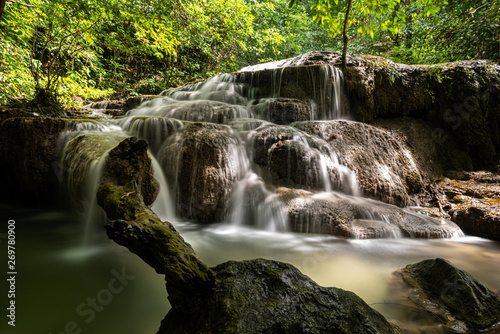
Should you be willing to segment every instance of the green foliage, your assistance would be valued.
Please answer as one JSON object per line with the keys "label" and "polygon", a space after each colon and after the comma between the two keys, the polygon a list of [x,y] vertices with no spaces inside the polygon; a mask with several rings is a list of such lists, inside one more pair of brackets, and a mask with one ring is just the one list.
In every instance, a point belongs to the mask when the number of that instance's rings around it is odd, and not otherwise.
{"label": "green foliage", "polygon": [[[388,1],[364,0],[353,0],[353,7],[348,21],[349,51],[356,53],[366,53],[386,56],[398,62],[428,64],[468,59],[489,58],[496,59],[500,58],[500,2],[488,0],[468,0],[464,1],[452,0],[392,0]],[[332,37],[342,33],[347,1],[335,0],[313,0],[314,19],[328,28]]]}
{"label": "green foliage", "polygon": [[11,103],[15,99],[32,99],[35,87],[34,82],[31,77],[30,71],[28,66],[29,62],[29,52],[24,48],[22,48],[8,41],[4,41],[0,50],[0,105]]}
{"label": "green foliage", "polygon": [[325,30],[311,23],[311,13],[303,8],[289,8],[286,0],[171,0],[167,1],[149,0],[31,0],[25,2],[9,2],[0,23],[0,43],[1,47],[0,82],[6,87],[0,94],[0,103],[5,104],[16,98],[34,99],[37,92],[50,93],[66,104],[82,103],[86,100],[103,98],[113,94],[114,98],[130,94],[157,93],[166,88],[205,78],[223,71],[233,71],[248,64],[294,56],[300,53],[333,44]]}
{"label": "green foliage", "polygon": [[[430,17],[412,21],[412,24],[405,27],[405,32],[410,37],[405,45],[396,46],[392,56],[416,63],[434,63],[468,59],[489,58],[496,59],[500,58],[500,5],[499,1],[477,0],[468,0],[464,1],[450,0],[448,4],[443,6],[439,16]],[[407,14],[414,17],[421,9],[413,5],[407,7]]]}
{"label": "green foliage", "polygon": [[[311,50],[339,50],[343,42],[336,37],[343,29],[347,0],[298,0],[304,5],[289,7],[289,0],[68,0],[28,0],[7,2],[0,24],[0,104],[7,104],[18,99],[33,100],[40,93],[53,95],[65,104],[79,104],[89,100],[140,94],[155,94],[164,89],[203,79],[221,72],[233,71],[249,64],[292,57]],[[484,0],[449,0],[449,4],[442,0],[352,0],[352,10],[347,23],[350,52],[377,54],[387,56],[397,61],[416,63],[440,62],[481,57],[500,58],[500,25],[498,21],[500,2]]]}

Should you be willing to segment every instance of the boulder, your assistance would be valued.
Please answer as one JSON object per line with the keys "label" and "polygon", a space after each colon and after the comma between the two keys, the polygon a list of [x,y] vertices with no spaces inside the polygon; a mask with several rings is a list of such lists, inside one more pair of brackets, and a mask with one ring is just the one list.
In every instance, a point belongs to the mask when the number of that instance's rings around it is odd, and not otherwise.
{"label": "boulder", "polygon": [[473,199],[466,199],[462,205],[458,205],[453,209],[449,211],[451,218],[465,233],[490,239],[500,241],[500,199],[474,201]]}
{"label": "boulder", "polygon": [[[485,60],[463,61],[451,63],[431,65],[412,65],[398,64],[381,57],[362,55],[349,55],[341,89],[337,89],[334,72],[340,67],[340,52],[310,52],[287,60],[245,68],[234,76],[234,81],[248,85],[249,97],[257,99],[270,98],[285,98],[300,99],[312,105],[311,100],[316,106],[318,119],[347,118],[369,123],[382,119],[403,118],[416,118],[427,121],[432,129],[432,137],[444,154],[450,145],[456,146],[461,155],[476,168],[495,168],[498,162],[494,158],[500,147],[500,79],[498,75],[500,65],[492,61]],[[454,160],[452,165],[466,165],[452,155],[441,154],[438,164],[446,166],[450,157]],[[341,101],[340,107],[335,107],[336,101]]]}
{"label": "boulder", "polygon": [[148,207],[154,200],[157,194],[158,188],[153,176],[150,159],[147,152],[148,146],[146,141],[132,137],[124,140],[115,148],[110,151],[106,161],[97,194],[98,203],[104,210],[110,220],[105,226],[108,236],[119,244],[125,246],[139,256],[159,273],[165,275],[167,282],[167,289],[173,309],[178,308],[187,313],[199,306],[200,298],[211,289],[213,281],[213,273],[196,255],[190,245],[186,243],[170,223],[161,221]]}
{"label": "boulder", "polygon": [[302,190],[282,188],[277,188],[277,194],[286,205],[290,230],[295,232],[306,233],[319,233],[359,239],[378,238],[396,238],[400,237],[421,238],[446,238],[461,235],[461,230],[455,223],[442,219],[430,217],[391,205],[357,197],[340,194],[315,194]]}
{"label": "boulder", "polygon": [[325,288],[318,285],[290,264],[262,259],[254,260],[237,262],[233,261],[227,262],[212,268],[216,274],[216,287],[202,315],[196,321],[173,309],[169,313],[164,320],[159,331],[160,334],[189,333],[266,333],[272,334],[285,333],[385,333],[402,333],[399,328],[391,324],[379,313],[371,308],[354,293],[336,288]]}
{"label": "boulder", "polygon": [[146,206],[152,205],[158,193],[158,184],[153,177],[153,172],[151,162],[147,152],[148,145],[146,141],[133,137],[129,137],[120,142],[117,147],[111,150],[106,158],[106,165],[101,176],[97,199],[100,206],[104,208],[109,219],[114,220],[119,219],[134,220],[141,210],[137,203],[142,203]]}
{"label": "boulder", "polygon": [[486,330],[500,322],[500,299],[496,294],[479,282],[466,272],[456,267],[446,260],[438,258],[422,261],[405,267],[397,272],[410,288],[409,298],[416,304],[434,316],[454,332],[465,332],[469,330]]}
{"label": "boulder", "polygon": [[239,152],[240,140],[230,127],[211,123],[187,123],[182,129],[169,137],[160,149],[159,160],[163,167],[174,197],[177,213],[181,216],[200,223],[210,223],[222,220],[226,213],[226,205],[235,182],[242,177],[241,173],[244,169],[245,159]]}
{"label": "boulder", "polygon": [[255,168],[267,183],[275,185],[307,189],[326,190],[334,185],[334,189],[341,189],[343,185],[340,174],[329,155],[327,143],[321,139],[310,136],[292,126],[283,126],[264,123],[253,132],[248,144],[248,150],[254,163]]}
{"label": "boulder", "polygon": [[258,101],[253,107],[254,113],[260,117],[276,124],[286,125],[294,122],[303,121],[307,121],[317,119],[318,115],[315,114],[315,110],[311,106],[311,105],[303,100],[287,98],[266,98]]}
{"label": "boulder", "polygon": [[452,179],[444,178],[437,182],[433,190],[438,203],[449,215],[451,220],[455,222],[465,233],[495,240],[500,240],[500,177],[497,173],[481,172],[457,172],[455,171],[448,174],[458,179]]}
{"label": "boulder", "polygon": [[396,133],[358,122],[341,120],[333,121],[305,122],[293,123],[294,127],[301,130],[310,135],[327,142],[330,148],[331,155],[335,155],[341,164],[352,170],[356,175],[360,189],[367,196],[384,202],[401,206],[407,206],[411,204],[410,195],[420,192],[423,187],[423,180],[419,169],[412,154],[411,150],[405,142],[405,139]]}

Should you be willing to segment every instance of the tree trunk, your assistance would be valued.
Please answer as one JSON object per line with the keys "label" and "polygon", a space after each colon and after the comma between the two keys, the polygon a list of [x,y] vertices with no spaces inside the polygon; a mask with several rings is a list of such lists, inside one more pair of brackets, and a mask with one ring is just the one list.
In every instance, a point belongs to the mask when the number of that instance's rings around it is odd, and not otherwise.
{"label": "tree trunk", "polygon": [[347,66],[347,62],[346,58],[347,52],[348,38],[347,33],[349,16],[352,6],[352,0],[348,0],[348,5],[345,16],[343,34],[343,43],[342,64],[342,69],[344,73],[345,71]]}
{"label": "tree trunk", "polygon": [[4,10],[6,4],[6,0],[0,0],[0,21],[1,21]]}

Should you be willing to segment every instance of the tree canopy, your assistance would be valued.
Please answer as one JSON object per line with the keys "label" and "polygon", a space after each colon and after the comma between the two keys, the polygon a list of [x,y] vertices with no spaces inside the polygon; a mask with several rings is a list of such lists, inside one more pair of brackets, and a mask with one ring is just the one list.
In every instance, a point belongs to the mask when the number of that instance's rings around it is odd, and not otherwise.
{"label": "tree canopy", "polygon": [[[312,50],[341,50],[344,40],[349,41],[347,52],[383,55],[397,61],[412,63],[426,63],[478,58],[500,58],[500,2],[484,0],[433,0],[300,0],[300,5],[289,7],[289,0],[82,0],[0,0],[0,105],[23,99],[43,104],[52,98],[65,104],[76,105],[92,100],[138,94],[155,94],[164,89],[204,78],[220,72],[234,71],[245,65],[291,57]],[[349,2],[353,4],[350,13],[346,15]],[[345,36],[340,37],[345,25]]]}

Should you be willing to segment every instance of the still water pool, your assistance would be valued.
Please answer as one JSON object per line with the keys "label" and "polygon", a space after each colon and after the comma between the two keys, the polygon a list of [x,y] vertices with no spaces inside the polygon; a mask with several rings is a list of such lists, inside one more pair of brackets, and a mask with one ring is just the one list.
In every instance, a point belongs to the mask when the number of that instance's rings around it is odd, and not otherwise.
{"label": "still water pool", "polygon": [[[75,333],[94,333],[148,334],[155,333],[169,308],[164,279],[135,255],[107,238],[102,227],[85,246],[83,240],[84,228],[75,214],[63,211],[30,210],[1,206],[2,222],[0,233],[0,243],[6,267],[6,226],[9,219],[16,220],[16,327],[7,326],[8,319],[4,315],[0,327],[0,333],[44,334]],[[422,324],[411,315],[398,309],[396,292],[391,284],[393,271],[426,258],[442,257],[470,273],[493,290],[500,290],[500,243],[473,237],[442,240],[388,239],[374,240],[351,240],[313,235],[269,232],[240,227],[220,225],[202,228],[185,223],[176,223],[177,228],[204,261],[211,266],[230,260],[240,260],[260,257],[287,262],[296,266],[304,273],[323,286],[334,286],[353,291],[391,320],[406,323]],[[8,299],[4,296],[1,300],[3,311],[8,307]],[[8,288],[4,279],[1,295],[6,295]]]}

